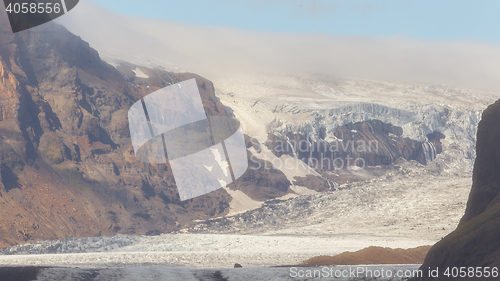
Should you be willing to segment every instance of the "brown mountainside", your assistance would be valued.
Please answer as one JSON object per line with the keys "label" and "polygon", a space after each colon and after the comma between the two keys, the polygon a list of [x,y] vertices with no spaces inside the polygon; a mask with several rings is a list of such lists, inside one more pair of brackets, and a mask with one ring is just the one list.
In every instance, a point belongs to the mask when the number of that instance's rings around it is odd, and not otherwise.
{"label": "brown mountainside", "polygon": [[[118,70],[101,60],[97,52],[81,39],[60,26],[51,23],[12,35],[5,17],[0,19],[0,132],[0,247],[32,241],[77,237],[121,234],[156,234],[175,230],[193,220],[223,215],[227,212],[231,198],[223,189],[181,203],[168,165],[145,164],[137,161],[134,156],[129,134],[127,114],[129,107],[141,97],[173,83],[196,78],[207,115],[226,115],[225,107],[215,98],[213,83],[199,76],[187,73],[177,74],[143,68],[150,78],[136,77],[127,64]],[[282,174],[277,174],[271,183],[280,182],[280,191],[270,192],[273,187],[262,187],[266,192],[280,196],[287,193],[290,184]],[[259,176],[266,178],[266,171],[260,171]],[[260,193],[257,185],[251,192]]]}

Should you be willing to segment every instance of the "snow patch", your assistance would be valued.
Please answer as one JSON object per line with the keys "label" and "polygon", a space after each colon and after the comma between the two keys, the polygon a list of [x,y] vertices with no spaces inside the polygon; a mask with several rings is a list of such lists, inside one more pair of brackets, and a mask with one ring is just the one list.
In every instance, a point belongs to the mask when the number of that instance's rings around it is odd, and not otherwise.
{"label": "snow patch", "polygon": [[143,72],[140,68],[136,67],[135,71],[134,69],[133,71],[136,76],[137,77],[141,78],[145,78],[145,79],[149,78],[149,76]]}
{"label": "snow patch", "polygon": [[230,216],[242,213],[249,210],[253,210],[259,208],[263,205],[264,202],[260,202],[252,199],[247,195],[241,191],[239,190],[232,190],[226,187],[225,189],[229,194],[232,198],[231,202],[230,203],[230,211],[228,215],[229,216]]}

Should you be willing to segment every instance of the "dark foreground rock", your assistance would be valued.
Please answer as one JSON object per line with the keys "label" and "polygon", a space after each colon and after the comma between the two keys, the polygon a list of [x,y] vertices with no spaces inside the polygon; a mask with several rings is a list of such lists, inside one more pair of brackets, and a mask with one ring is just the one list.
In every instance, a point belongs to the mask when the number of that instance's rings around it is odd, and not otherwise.
{"label": "dark foreground rock", "polygon": [[[479,124],[477,139],[477,156],[474,169],[473,184],[465,214],[456,230],[437,243],[429,252],[422,267],[426,271],[429,267],[435,269],[439,267],[439,277],[433,278],[429,276],[414,280],[457,280],[444,275],[447,268],[459,267],[474,268],[480,267],[483,272],[485,267],[489,267],[490,273],[493,267],[500,269],[500,151],[500,100],[484,111],[482,120]],[[499,276],[490,278],[480,277],[478,273],[461,280],[499,280]]]}
{"label": "dark foreground rock", "polygon": [[38,267],[0,267],[0,281],[31,281],[36,280],[37,276],[44,268]]}

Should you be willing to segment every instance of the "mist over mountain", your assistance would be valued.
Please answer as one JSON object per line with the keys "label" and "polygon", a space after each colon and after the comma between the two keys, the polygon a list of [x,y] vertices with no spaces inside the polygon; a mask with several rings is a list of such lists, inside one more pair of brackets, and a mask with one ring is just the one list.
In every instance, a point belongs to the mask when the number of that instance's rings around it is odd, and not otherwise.
{"label": "mist over mountain", "polygon": [[408,38],[403,35],[384,37],[333,36],[324,34],[280,33],[260,32],[217,26],[197,26],[162,20],[139,18],[117,14],[90,2],[83,2],[71,14],[57,20],[71,31],[85,39],[104,56],[125,58],[136,64],[169,65],[202,75],[217,84],[229,80],[242,80],[249,74],[281,74],[300,76],[315,74],[329,75],[346,78],[356,78],[397,82],[414,82],[452,86],[489,91],[500,90],[497,74],[500,70],[496,62],[500,57],[500,47],[496,44],[465,41],[433,41]]}

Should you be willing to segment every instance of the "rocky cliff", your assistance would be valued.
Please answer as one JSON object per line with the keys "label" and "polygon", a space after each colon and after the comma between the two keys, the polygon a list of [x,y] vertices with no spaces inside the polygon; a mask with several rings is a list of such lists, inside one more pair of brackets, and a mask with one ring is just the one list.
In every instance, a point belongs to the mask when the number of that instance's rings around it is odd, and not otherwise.
{"label": "rocky cliff", "polygon": [[327,139],[326,128],[322,128],[317,135],[294,133],[290,132],[282,138],[270,133],[266,143],[269,148],[277,157],[286,154],[302,160],[318,170],[339,170],[354,166],[366,167],[392,164],[398,159],[415,160],[424,165],[433,161],[443,151],[441,140],[445,138],[444,134],[437,132],[429,134],[425,143],[403,137],[403,128],[377,120],[369,120],[361,122],[352,123],[336,127]]}
{"label": "rocky cliff", "polygon": [[[500,129],[499,125],[500,119],[500,100],[486,109],[479,124],[477,136],[477,156],[474,168],[473,179],[473,184],[466,211],[457,229],[439,242],[431,249],[422,267],[425,273],[430,266],[433,270],[439,267],[440,271],[439,278],[426,277],[418,280],[454,280],[443,275],[446,268],[459,267],[500,267],[500,222],[500,176],[499,172],[500,168]],[[477,277],[467,277],[467,280],[498,280],[498,278],[483,278]]]}
{"label": "rocky cliff", "polygon": [[[124,64],[117,69],[101,60],[98,53],[85,42],[62,27],[51,23],[12,35],[6,18],[0,18],[0,203],[0,247],[37,240],[122,234],[156,234],[174,230],[195,220],[225,215],[232,197],[222,189],[194,199],[181,202],[169,166],[138,162],[134,156],[129,134],[127,113],[130,106],[142,97],[170,84],[196,78],[207,115],[226,115],[226,109],[215,97],[213,83],[199,76],[187,73],[172,73]],[[272,186],[254,186],[253,191],[264,188],[269,196],[287,194],[290,183],[282,176],[284,182],[275,193]],[[258,176],[265,178],[266,171],[260,171]]]}

